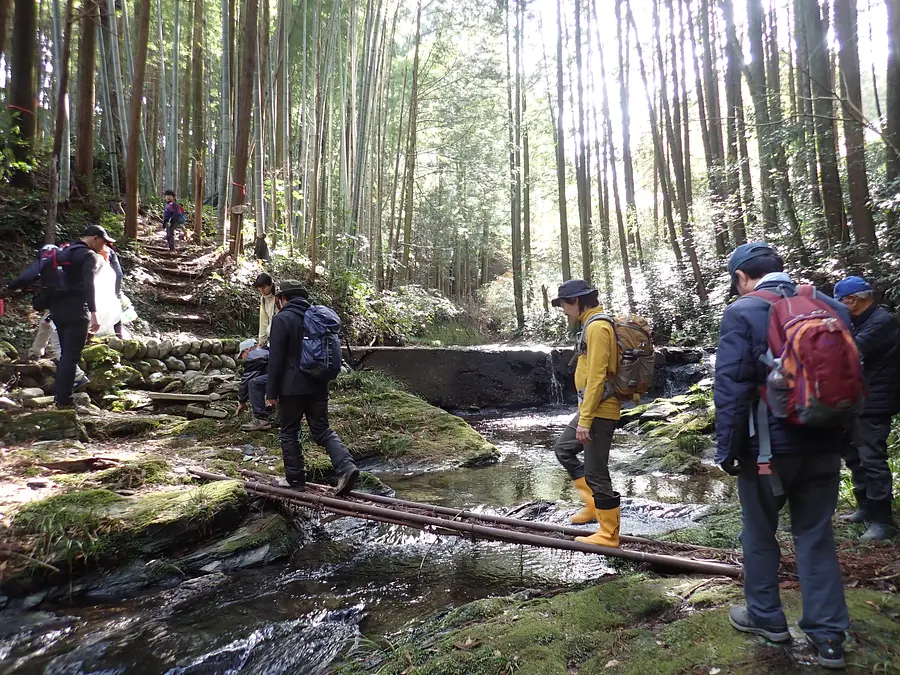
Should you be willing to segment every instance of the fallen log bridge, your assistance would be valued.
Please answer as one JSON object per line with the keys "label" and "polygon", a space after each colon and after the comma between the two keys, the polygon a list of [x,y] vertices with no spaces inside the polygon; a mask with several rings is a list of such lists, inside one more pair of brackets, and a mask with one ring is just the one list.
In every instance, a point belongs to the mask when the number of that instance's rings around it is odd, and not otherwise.
{"label": "fallen log bridge", "polygon": [[[624,559],[668,570],[676,569],[737,578],[743,573],[735,551],[623,535],[620,540],[625,547],[613,548],[575,541],[573,537],[587,535],[588,531],[551,523],[535,522],[492,514],[480,513],[355,491],[343,498],[334,497],[332,488],[308,483],[306,492],[272,486],[272,476],[242,470],[247,480],[241,481],[248,492],[264,497],[340,515],[429,530],[441,534],[595,554]],[[211,473],[198,469],[189,469],[192,475],[207,480],[233,480],[228,476]]]}

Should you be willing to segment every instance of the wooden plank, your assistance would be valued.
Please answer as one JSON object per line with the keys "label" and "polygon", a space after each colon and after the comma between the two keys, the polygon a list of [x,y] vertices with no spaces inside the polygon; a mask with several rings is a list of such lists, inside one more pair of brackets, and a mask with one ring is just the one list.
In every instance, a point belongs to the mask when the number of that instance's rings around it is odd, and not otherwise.
{"label": "wooden plank", "polygon": [[177,393],[155,392],[147,392],[146,394],[150,399],[155,400],[205,402],[210,402],[218,400],[221,397],[217,394],[195,394]]}

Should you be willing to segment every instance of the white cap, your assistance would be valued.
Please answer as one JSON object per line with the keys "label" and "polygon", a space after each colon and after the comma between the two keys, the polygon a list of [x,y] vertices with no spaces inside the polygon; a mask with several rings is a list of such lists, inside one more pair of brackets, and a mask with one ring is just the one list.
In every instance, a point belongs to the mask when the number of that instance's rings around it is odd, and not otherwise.
{"label": "white cap", "polygon": [[252,339],[247,339],[243,341],[239,344],[239,352],[244,352],[245,350],[253,348],[257,344],[256,340],[251,338]]}

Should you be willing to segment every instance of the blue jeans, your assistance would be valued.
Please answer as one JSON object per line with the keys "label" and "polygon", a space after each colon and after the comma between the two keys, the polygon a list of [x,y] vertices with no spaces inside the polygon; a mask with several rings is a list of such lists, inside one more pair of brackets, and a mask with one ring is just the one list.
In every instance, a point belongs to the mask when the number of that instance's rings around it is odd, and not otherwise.
{"label": "blue jeans", "polygon": [[756,465],[748,466],[737,480],[742,513],[742,527],[741,538],[744,562],[744,591],[750,618],[758,625],[771,628],[780,628],[786,625],[778,587],[781,552],[776,539],[779,511],[787,504],[790,512],[791,530],[794,540],[803,606],[799,627],[816,642],[831,640],[843,642],[845,632],[849,627],[849,618],[832,529],[832,519],[837,503],[841,457],[837,454],[779,455],[773,458],[772,466],[782,485],[784,494],[775,497],[768,478],[756,475]]}

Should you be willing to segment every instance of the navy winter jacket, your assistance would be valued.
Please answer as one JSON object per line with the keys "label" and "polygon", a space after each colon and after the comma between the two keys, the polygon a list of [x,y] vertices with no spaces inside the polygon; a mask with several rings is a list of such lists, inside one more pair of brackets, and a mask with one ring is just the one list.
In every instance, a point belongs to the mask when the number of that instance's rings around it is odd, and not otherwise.
{"label": "navy winter jacket", "polygon": [[863,416],[889,416],[900,412],[900,322],[883,307],[874,305],[853,319],[853,330],[863,361],[864,374],[868,391]]}
{"label": "navy winter jacket", "polygon": [[311,304],[305,299],[297,297],[286,304],[273,318],[269,341],[269,360],[266,398],[271,400],[283,395],[328,395],[328,383],[313,379],[300,370],[300,361],[304,331],[304,317]]}
{"label": "navy winter jacket", "polygon": [[[750,436],[750,413],[756,418],[756,408],[760,399],[760,389],[766,380],[767,368],[759,359],[768,349],[769,304],[759,298],[745,297],[739,299],[727,308],[722,318],[717,352],[714,394],[716,413],[716,462],[720,464],[730,457],[750,459],[754,461],[759,452],[757,435]],[[785,423],[769,414],[768,419],[773,454],[844,452],[848,441],[845,433],[834,429],[818,429]],[[851,324],[849,312],[842,304],[823,294],[819,294],[819,298],[831,306],[850,328]],[[772,280],[760,285],[757,290],[777,291],[780,285],[790,294],[795,294],[795,284]]]}

